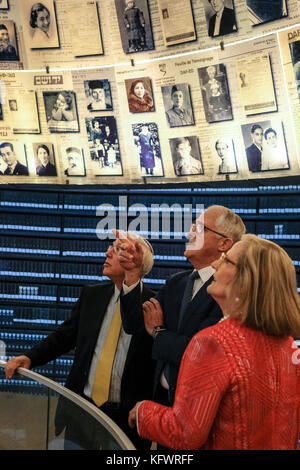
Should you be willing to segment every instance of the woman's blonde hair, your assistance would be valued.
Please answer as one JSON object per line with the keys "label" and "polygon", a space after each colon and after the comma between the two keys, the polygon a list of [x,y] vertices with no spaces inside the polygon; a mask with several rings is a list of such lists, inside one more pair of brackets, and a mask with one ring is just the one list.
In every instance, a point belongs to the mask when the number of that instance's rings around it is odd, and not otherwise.
{"label": "woman's blonde hair", "polygon": [[291,259],[286,252],[279,245],[251,234],[241,236],[244,247],[237,264],[237,271],[230,288],[239,296],[234,299],[237,303],[239,315],[241,315],[242,323],[246,326],[261,330],[270,335],[279,336],[289,335],[296,337],[300,335],[300,300],[297,289],[296,273]]}

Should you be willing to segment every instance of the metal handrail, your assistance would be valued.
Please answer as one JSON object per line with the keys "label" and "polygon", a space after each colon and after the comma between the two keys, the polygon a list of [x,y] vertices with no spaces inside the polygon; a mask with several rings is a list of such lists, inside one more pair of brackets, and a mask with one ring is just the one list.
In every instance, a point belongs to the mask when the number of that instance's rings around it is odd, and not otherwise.
{"label": "metal handrail", "polygon": [[[122,430],[104,413],[97,407],[74,392],[46,377],[27,369],[19,367],[16,372],[32,380],[44,385],[54,391],[70,400],[81,408],[94,418],[110,432],[121,448],[123,450],[136,450],[133,444]],[[5,368],[6,361],[0,360],[0,368]]]}

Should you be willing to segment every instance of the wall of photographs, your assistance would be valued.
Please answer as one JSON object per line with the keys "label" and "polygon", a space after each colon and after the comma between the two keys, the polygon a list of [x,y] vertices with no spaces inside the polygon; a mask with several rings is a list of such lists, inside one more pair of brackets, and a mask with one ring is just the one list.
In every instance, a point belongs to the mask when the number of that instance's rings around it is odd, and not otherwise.
{"label": "wall of photographs", "polygon": [[104,0],[100,2],[76,0],[44,0],[41,4],[31,0],[0,0],[0,183],[101,184],[198,182],[286,177],[300,174],[300,0],[295,0],[156,0]]}

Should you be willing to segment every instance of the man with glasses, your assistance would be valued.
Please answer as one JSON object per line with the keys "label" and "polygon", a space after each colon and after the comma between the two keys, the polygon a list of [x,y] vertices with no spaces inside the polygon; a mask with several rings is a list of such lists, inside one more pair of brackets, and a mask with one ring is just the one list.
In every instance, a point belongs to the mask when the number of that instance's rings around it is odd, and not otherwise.
{"label": "man with glasses", "polygon": [[[46,338],[23,355],[9,360],[5,369],[7,378],[11,379],[16,368],[23,367],[27,369],[41,365],[53,360],[75,348],[74,362],[66,382],[66,387],[95,404],[119,426],[131,440],[137,449],[150,449],[151,442],[140,438],[136,432],[129,428],[127,421],[129,412],[136,402],[152,395],[154,362],[151,358],[152,339],[142,327],[133,334],[126,334],[122,326],[118,300],[125,274],[117,255],[119,241],[117,240],[106,250],[106,257],[103,267],[103,274],[113,282],[97,285],[85,286],[68,319]],[[66,425],[65,438],[65,449],[97,450],[99,446],[93,420],[89,421],[85,413],[78,418],[78,410],[71,409],[66,417],[67,402],[61,400],[56,413],[56,435],[60,434]],[[143,238],[137,237],[141,248],[141,262],[139,275],[140,279],[151,270],[153,263],[153,249]],[[107,388],[103,390],[104,377],[107,376],[108,367],[103,365],[103,357],[107,342],[110,347],[107,356],[112,359],[111,370],[107,382]],[[145,301],[155,293],[144,286],[140,290],[141,301]],[[107,393],[107,399],[103,399],[104,393]],[[115,343],[114,351],[110,348]]]}
{"label": "man with glasses", "polygon": [[167,406],[172,406],[174,399],[177,380],[181,359],[190,340],[197,332],[218,322],[222,316],[221,310],[215,301],[206,291],[207,286],[212,282],[214,270],[211,266],[212,262],[219,258],[222,253],[226,253],[234,243],[238,241],[245,232],[245,227],[240,217],[228,209],[222,206],[210,206],[200,216],[192,226],[188,236],[189,240],[184,253],[185,257],[190,261],[194,269],[183,271],[171,276],[159,291],[156,297],[142,304],[140,293],[140,281],[138,277],[140,262],[140,249],[135,241],[130,247],[128,242],[121,244],[118,254],[120,263],[125,268],[125,277],[122,289],[128,289],[129,285],[132,290],[121,297],[123,326],[128,333],[133,333],[144,325],[146,330],[153,338],[152,357],[157,361],[154,382],[154,390],[153,399],[158,402]]}

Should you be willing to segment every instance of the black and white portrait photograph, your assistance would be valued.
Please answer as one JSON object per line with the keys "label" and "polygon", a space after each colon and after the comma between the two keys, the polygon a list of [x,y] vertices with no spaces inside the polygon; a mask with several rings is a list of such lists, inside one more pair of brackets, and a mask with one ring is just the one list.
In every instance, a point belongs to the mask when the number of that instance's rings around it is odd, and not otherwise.
{"label": "black and white portrait photograph", "polygon": [[238,171],[235,152],[234,143],[232,139],[224,137],[221,137],[213,142],[213,150],[216,158],[215,159],[217,171],[218,174],[226,174],[237,173]]}
{"label": "black and white portrait photograph", "polygon": [[55,8],[55,2],[52,0],[44,0],[41,2],[37,2],[33,0],[22,0],[21,4],[22,22],[26,42],[26,46],[31,49],[38,49],[59,48],[60,46],[59,36]]}
{"label": "black and white portrait photograph", "polygon": [[8,10],[9,8],[9,0],[0,0],[0,10]]}
{"label": "black and white portrait photograph", "polygon": [[53,177],[57,177],[57,172],[53,144],[48,142],[44,143],[32,143],[33,148],[33,152],[35,163],[36,173],[38,176]]}
{"label": "black and white portrait photograph", "polygon": [[15,112],[13,111],[18,111],[18,107],[17,100],[15,99],[10,99],[8,100],[9,110]]}
{"label": "black and white portrait photograph", "polygon": [[135,53],[152,50],[154,49],[154,44],[150,16],[149,11],[148,0],[115,0],[115,5],[117,14],[120,33],[123,50],[126,54]]}
{"label": "black and white portrait photograph", "polygon": [[189,85],[186,83],[181,83],[168,86],[161,87],[166,117],[169,127],[178,127],[191,125],[195,125],[193,112]]}
{"label": "black and white portrait photograph", "polygon": [[61,149],[63,166],[63,172],[66,177],[82,177],[86,176],[85,162],[84,159],[83,149],[75,146],[68,146]]}
{"label": "black and white portrait photograph", "polygon": [[295,80],[295,82],[297,89],[298,96],[300,96],[300,40],[289,43],[290,52],[293,68]]}
{"label": "black and white portrait photograph", "polygon": [[208,28],[208,36],[213,37],[223,36],[238,31],[236,20],[234,5],[232,0],[203,0],[204,4],[206,20]]}
{"label": "black and white portrait photograph", "polygon": [[169,139],[175,175],[180,176],[199,175],[204,173],[199,144],[198,138],[195,136],[185,137],[175,138]]}
{"label": "black and white portrait photograph", "polygon": [[242,125],[242,131],[247,159],[249,171],[253,172],[257,172],[273,170],[284,170],[290,168],[286,145],[284,133],[283,124],[267,120],[269,121],[256,122]]}
{"label": "black and white portrait photograph", "polygon": [[93,79],[84,81],[84,86],[87,105],[87,109],[90,111],[107,111],[113,109],[111,91],[110,84],[109,80],[105,79]]}
{"label": "black and white portrait photograph", "polygon": [[20,60],[19,56],[17,40],[16,34],[15,23],[9,20],[2,20],[1,18],[0,23],[0,62],[7,62],[18,61]]}
{"label": "black and white portrait photograph", "polygon": [[215,65],[212,65],[198,69],[199,78],[205,114],[206,119],[208,123],[230,120],[234,119],[233,118],[231,103],[228,85],[226,69],[224,64],[219,64]]}
{"label": "black and white portrait photograph", "polygon": [[141,77],[141,78],[125,80],[126,91],[127,95],[129,110],[132,113],[150,112],[155,110],[153,96],[151,81],[150,77]]}
{"label": "black and white portrait photograph", "polygon": [[85,119],[86,123],[86,128],[88,136],[90,156],[94,176],[123,176],[123,171],[120,150],[116,119],[112,116],[102,117],[88,118]]}
{"label": "black and white portrait photograph", "polygon": [[164,176],[164,172],[161,151],[158,130],[156,123],[138,123],[132,125],[134,143],[136,147],[137,164],[138,164],[140,168],[141,176],[145,176],[149,177],[156,176]]}
{"label": "black and white portrait photograph", "polygon": [[0,175],[21,176],[28,176],[29,174],[26,152],[25,151],[24,144],[17,142],[0,141],[0,152],[1,166],[0,164],[1,171]]}
{"label": "black and white portrait photograph", "polygon": [[79,126],[77,110],[76,97],[73,91],[62,90],[57,92],[51,91],[43,93],[44,104],[48,128],[51,133],[79,132]]}
{"label": "black and white portrait photograph", "polygon": [[253,27],[267,22],[276,20],[287,16],[288,13],[287,8],[287,4],[286,0],[246,0],[248,15],[248,17]]}

